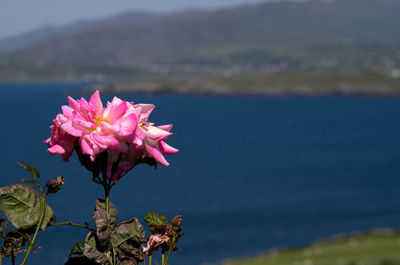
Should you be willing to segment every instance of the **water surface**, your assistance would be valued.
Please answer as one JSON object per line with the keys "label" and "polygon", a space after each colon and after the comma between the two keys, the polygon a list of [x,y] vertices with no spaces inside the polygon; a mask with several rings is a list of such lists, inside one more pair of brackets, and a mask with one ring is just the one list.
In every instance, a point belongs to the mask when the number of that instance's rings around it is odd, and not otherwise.
{"label": "water surface", "polygon": [[[321,97],[234,97],[126,96],[122,99],[143,103],[152,103],[157,106],[150,118],[158,124],[174,123],[173,134],[167,142],[181,150],[177,155],[167,157],[171,167],[160,167],[156,170],[143,165],[130,173],[111,191],[111,200],[119,209],[119,222],[135,216],[141,219],[148,210],[158,211],[170,217],[178,213],[183,213],[185,237],[178,243],[181,249],[171,259],[171,265],[186,265],[217,261],[230,257],[251,255],[277,246],[295,246],[308,243],[321,237],[379,227],[400,228],[400,205],[398,197],[400,193],[400,99]],[[58,221],[92,222],[94,198],[103,197],[102,188],[91,182],[91,177],[74,156],[69,163],[63,163],[60,157],[48,154],[43,141],[49,136],[51,121],[66,103],[71,90],[83,85],[1,84],[0,110],[2,123],[0,134],[3,143],[0,155],[2,177],[0,186],[18,182],[27,175],[15,162],[20,161],[35,165],[43,173],[42,181],[64,175],[67,182],[58,194],[49,196],[48,201],[54,210]],[[73,243],[85,237],[86,232],[78,228],[49,227],[46,233],[39,234],[40,254],[31,256],[29,264],[63,264]],[[103,97],[103,101],[112,99],[110,95]]]}

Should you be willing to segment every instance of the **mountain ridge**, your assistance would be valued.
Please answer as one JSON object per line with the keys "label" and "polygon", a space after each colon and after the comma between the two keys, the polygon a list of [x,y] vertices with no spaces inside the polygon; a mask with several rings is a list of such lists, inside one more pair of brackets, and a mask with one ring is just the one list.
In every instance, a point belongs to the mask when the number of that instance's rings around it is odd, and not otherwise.
{"label": "mountain ridge", "polygon": [[60,36],[74,34],[94,29],[103,25],[130,23],[143,24],[147,24],[155,21],[163,16],[162,14],[152,12],[138,11],[131,11],[129,12],[124,12],[107,18],[91,19],[83,19],[70,23],[64,25],[56,26],[50,24],[42,26],[36,29],[27,31],[14,35],[5,37],[0,39],[0,52],[7,53],[16,51],[30,46],[36,43],[56,36]]}
{"label": "mountain ridge", "polygon": [[6,76],[22,76],[47,75],[79,79],[88,76],[100,75],[106,79],[133,78],[150,76],[163,77],[167,76],[218,75],[229,73],[252,71],[339,72],[385,72],[400,68],[400,37],[398,33],[400,1],[392,0],[344,0],[324,1],[313,0],[301,3],[288,1],[256,4],[213,10],[193,10],[171,14],[147,24],[130,23],[120,24],[110,24],[66,36],[55,36],[37,43],[23,50],[1,56],[0,73],[0,80]]}

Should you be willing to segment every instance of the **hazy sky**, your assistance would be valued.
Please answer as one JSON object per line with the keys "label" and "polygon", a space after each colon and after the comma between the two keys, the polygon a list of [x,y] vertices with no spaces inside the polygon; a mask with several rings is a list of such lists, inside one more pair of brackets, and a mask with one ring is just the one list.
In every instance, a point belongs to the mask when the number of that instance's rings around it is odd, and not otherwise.
{"label": "hazy sky", "polygon": [[206,8],[212,8],[240,4],[261,2],[264,0],[0,0],[0,38],[18,34],[22,32],[38,28],[47,24],[59,25],[75,21],[79,19],[85,19],[105,17],[125,11],[130,10],[170,11],[193,7]]}

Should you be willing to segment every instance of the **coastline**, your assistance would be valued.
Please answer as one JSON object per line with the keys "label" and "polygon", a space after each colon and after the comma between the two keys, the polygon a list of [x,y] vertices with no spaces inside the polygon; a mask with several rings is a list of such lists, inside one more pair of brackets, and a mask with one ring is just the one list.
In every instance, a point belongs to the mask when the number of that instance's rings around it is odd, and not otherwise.
{"label": "coastline", "polygon": [[[316,241],[307,246],[303,246],[290,248],[282,248],[272,249],[264,253],[257,254],[250,257],[235,258],[223,260],[219,265],[280,265],[301,264],[326,265],[343,264],[347,265],[358,264],[366,264],[381,265],[388,264],[395,265],[400,264],[399,241],[400,243],[400,231],[393,229],[373,229],[362,232],[357,232],[346,235],[336,235]],[[212,264],[202,264],[206,265]]]}
{"label": "coastline", "polygon": [[400,97],[400,78],[396,78],[385,75],[373,73],[273,73],[253,72],[226,76],[209,76],[187,77],[155,78],[127,79],[110,78],[106,80],[96,80],[76,79],[72,80],[59,78],[31,78],[24,80],[4,80],[0,82],[12,84],[38,84],[43,83],[82,84],[82,87],[75,92],[86,94],[98,89],[103,93],[114,94],[146,94],[171,95],[240,96],[324,96],[389,97]]}
{"label": "coastline", "polygon": [[400,78],[393,78],[382,75],[372,74],[344,74],[278,73],[274,74],[256,73],[243,74],[230,76],[205,77],[173,79],[152,79],[111,83],[98,83],[92,89],[101,89],[103,93],[118,94],[164,94],[187,95],[238,96],[351,96],[374,97],[400,97]]}

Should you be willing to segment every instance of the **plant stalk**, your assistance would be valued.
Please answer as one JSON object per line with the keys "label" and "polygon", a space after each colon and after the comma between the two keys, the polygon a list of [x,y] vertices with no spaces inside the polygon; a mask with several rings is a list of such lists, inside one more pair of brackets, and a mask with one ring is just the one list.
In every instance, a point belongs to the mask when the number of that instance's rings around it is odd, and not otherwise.
{"label": "plant stalk", "polygon": [[106,194],[105,201],[105,209],[108,214],[109,212],[109,194]]}
{"label": "plant stalk", "polygon": [[112,247],[113,259],[113,265],[117,264],[116,263],[116,256],[115,249],[116,248]]}
{"label": "plant stalk", "polygon": [[106,176],[103,176],[103,184],[105,195],[105,209],[108,214],[109,212],[109,205],[110,197],[109,199],[110,195],[110,186],[107,182],[106,180]]}
{"label": "plant stalk", "polygon": [[51,224],[51,226],[57,226],[64,225],[73,226],[86,229],[91,231],[96,232],[96,229],[90,227],[86,225],[77,224],[70,221],[68,222],[63,222]]}
{"label": "plant stalk", "polygon": [[21,264],[22,265],[24,265],[26,262],[31,252],[37,237],[39,231],[42,225],[45,215],[45,208],[46,194],[42,193],[41,208],[41,213],[40,218],[38,223],[34,234],[31,242],[29,245],[28,249]]}
{"label": "plant stalk", "polygon": [[165,264],[161,264],[163,265],[167,265],[167,262],[171,253],[173,246],[174,248],[175,240],[175,236],[174,234],[172,241],[172,242],[170,246],[165,260]]}
{"label": "plant stalk", "polygon": [[[107,177],[103,174],[103,184],[105,195],[105,211],[109,214],[110,214],[109,210],[110,198],[110,194],[111,186],[110,182],[107,181]],[[115,249],[116,248],[112,247],[113,261],[113,265],[116,265],[116,256]]]}

